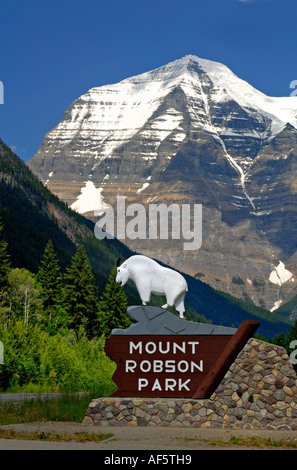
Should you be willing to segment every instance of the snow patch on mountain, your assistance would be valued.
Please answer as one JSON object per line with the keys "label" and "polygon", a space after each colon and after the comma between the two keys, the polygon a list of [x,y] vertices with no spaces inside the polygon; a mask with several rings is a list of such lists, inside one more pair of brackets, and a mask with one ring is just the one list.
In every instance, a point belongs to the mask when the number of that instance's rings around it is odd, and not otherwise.
{"label": "snow patch on mountain", "polygon": [[274,304],[274,305],[270,310],[270,312],[272,312],[276,310],[280,307],[283,302],[281,299],[279,300],[277,300]]}
{"label": "snow patch on mountain", "polygon": [[104,202],[102,194],[103,188],[97,188],[92,181],[87,181],[84,187],[81,188],[81,193],[78,197],[76,201],[69,207],[80,214],[92,211],[96,211],[97,215],[99,215],[104,212],[108,206]]}
{"label": "snow patch on mountain", "polygon": [[269,281],[275,284],[280,286],[292,278],[292,273],[288,270],[285,267],[284,263],[280,260],[278,266],[274,268],[270,274],[269,279]]}
{"label": "snow patch on mountain", "polygon": [[149,185],[151,183],[144,183],[142,187],[141,188],[137,190],[137,194],[141,194]]}

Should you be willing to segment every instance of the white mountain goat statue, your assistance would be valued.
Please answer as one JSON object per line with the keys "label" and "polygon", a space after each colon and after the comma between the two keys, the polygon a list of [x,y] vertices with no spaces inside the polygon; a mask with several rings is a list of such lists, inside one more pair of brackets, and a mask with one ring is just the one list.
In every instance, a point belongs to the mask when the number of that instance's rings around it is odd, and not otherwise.
{"label": "white mountain goat statue", "polygon": [[169,268],[163,267],[155,261],[143,255],[133,255],[120,265],[117,270],[116,282],[123,286],[131,279],[135,284],[143,305],[150,301],[151,293],[160,296],[165,295],[167,303],[161,307],[165,309],[169,306],[174,306],[179,313],[181,319],[185,310],[184,303],[184,299],[185,295],[188,290],[187,282],[181,274]]}

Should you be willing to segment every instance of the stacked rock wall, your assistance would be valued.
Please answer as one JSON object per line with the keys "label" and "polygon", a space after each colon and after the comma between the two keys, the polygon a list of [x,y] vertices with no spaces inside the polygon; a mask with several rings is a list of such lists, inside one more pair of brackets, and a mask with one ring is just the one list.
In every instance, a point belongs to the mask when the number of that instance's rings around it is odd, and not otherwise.
{"label": "stacked rock wall", "polygon": [[296,375],[285,349],[268,343],[251,338],[232,365],[219,386],[209,399],[198,400],[194,399],[138,398],[99,398],[91,401],[83,423],[105,426],[175,426],[240,428],[257,429],[297,429],[297,384]]}

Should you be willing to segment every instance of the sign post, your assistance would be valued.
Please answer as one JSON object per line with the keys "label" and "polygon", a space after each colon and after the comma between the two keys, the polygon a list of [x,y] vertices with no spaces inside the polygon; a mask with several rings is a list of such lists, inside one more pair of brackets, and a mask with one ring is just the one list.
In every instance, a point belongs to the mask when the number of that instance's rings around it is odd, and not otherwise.
{"label": "sign post", "polygon": [[[159,307],[138,306],[128,308],[127,314],[134,321],[137,317],[140,321],[126,330],[114,330],[105,348],[107,355],[116,362],[117,366],[113,379],[119,389],[112,395],[123,397],[173,397],[208,398],[215,390],[240,351],[259,326],[259,322],[251,321],[244,321],[238,329],[191,322],[178,318],[173,314]],[[151,330],[155,330],[156,334],[151,334]]]}
{"label": "sign post", "polygon": [[[116,282],[125,285],[130,279],[134,281],[143,305],[127,308],[127,314],[134,323],[127,330],[119,329],[113,330],[105,348],[107,355],[118,364],[113,379],[119,389],[112,396],[127,397],[174,397],[207,398],[212,394],[243,347],[259,326],[259,322],[245,320],[238,329],[193,322],[184,320],[184,298],[188,288],[186,281],[180,273],[161,266],[155,261],[141,255],[134,255],[117,267]],[[167,303],[160,308],[146,305],[152,293],[159,295],[165,295]],[[179,316],[166,311],[167,305],[174,306]]]}

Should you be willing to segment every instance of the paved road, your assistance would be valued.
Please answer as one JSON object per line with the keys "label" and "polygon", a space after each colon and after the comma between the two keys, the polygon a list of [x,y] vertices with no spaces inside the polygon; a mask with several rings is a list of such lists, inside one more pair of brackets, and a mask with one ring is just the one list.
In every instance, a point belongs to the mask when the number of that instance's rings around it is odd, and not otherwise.
{"label": "paved road", "polygon": [[84,443],[70,442],[52,442],[39,440],[35,441],[4,439],[0,439],[0,450],[104,450],[110,453],[110,451],[125,450],[169,451],[174,452],[183,451],[204,450],[239,449],[243,451],[244,447],[233,447],[216,444],[217,441],[225,442],[229,440],[231,436],[243,437],[247,438],[252,436],[256,436],[268,438],[272,440],[284,440],[297,441],[297,432],[291,431],[234,430],[189,428],[121,427],[104,427],[88,426],[74,423],[50,422],[46,423],[35,423],[1,426],[1,429],[14,429],[20,432],[54,432],[60,434],[70,434],[74,435],[77,432],[100,433],[113,433],[112,437],[99,443],[89,442]]}

